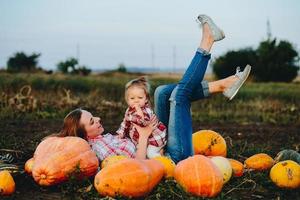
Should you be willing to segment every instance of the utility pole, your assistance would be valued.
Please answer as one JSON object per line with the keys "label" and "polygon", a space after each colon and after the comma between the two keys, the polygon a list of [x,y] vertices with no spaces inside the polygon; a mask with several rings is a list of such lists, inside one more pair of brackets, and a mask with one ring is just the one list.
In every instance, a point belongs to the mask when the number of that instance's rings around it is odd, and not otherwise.
{"label": "utility pole", "polygon": [[152,43],[151,48],[151,66],[154,70],[155,68],[155,57],[154,46]]}
{"label": "utility pole", "polygon": [[76,58],[78,62],[79,65],[80,55],[80,48],[79,43],[77,43],[76,48]]}
{"label": "utility pole", "polygon": [[267,38],[269,41],[272,37],[271,29],[271,25],[269,19],[267,19]]}

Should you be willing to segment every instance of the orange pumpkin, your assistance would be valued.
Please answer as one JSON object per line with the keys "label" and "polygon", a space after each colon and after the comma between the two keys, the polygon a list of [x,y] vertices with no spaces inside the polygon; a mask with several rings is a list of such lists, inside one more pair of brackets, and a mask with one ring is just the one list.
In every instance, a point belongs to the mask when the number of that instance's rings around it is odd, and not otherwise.
{"label": "orange pumpkin", "polygon": [[3,195],[8,195],[12,194],[15,190],[15,183],[13,178],[8,170],[2,170],[4,171],[0,171],[0,193],[1,197]]}
{"label": "orange pumpkin", "polygon": [[110,156],[104,159],[101,163],[101,168],[103,168],[107,166],[111,165],[120,161],[121,160],[126,159],[127,157],[123,155],[112,155],[114,156]]}
{"label": "orange pumpkin", "polygon": [[195,154],[200,154],[208,156],[221,156],[226,157],[227,153],[227,148],[226,143],[224,139],[221,135],[214,131],[210,130],[202,130],[193,134],[192,139]]}
{"label": "orange pumpkin", "polygon": [[26,161],[25,166],[24,168],[26,173],[30,175],[32,175],[32,169],[34,162],[34,158],[30,158],[30,159]]}
{"label": "orange pumpkin", "polygon": [[245,165],[247,168],[256,170],[260,171],[269,169],[274,165],[274,161],[273,158],[268,155],[264,153],[260,153],[252,156],[245,160]]}
{"label": "orange pumpkin", "polygon": [[96,189],[101,195],[114,197],[118,195],[129,197],[141,197],[147,195],[160,181],[164,174],[164,168],[162,164],[155,160],[142,160],[127,158],[129,159],[124,159],[112,165],[107,166],[98,172],[94,180],[94,185]]}
{"label": "orange pumpkin", "polygon": [[176,166],[174,176],[177,182],[188,192],[194,195],[205,197],[213,197],[219,194],[222,189],[223,185],[223,176],[219,169],[214,165],[210,159],[202,155],[195,155],[179,162]]}
{"label": "orange pumpkin", "polygon": [[34,164],[32,170],[32,175],[34,179],[38,184],[47,186],[59,183],[68,179],[69,176],[74,172],[79,173],[79,177],[86,177],[94,175],[97,171],[99,164],[98,160],[95,153],[91,149],[89,145],[85,140],[78,137],[49,137],[38,145],[34,154]]}
{"label": "orange pumpkin", "polygon": [[235,177],[240,177],[242,176],[244,171],[244,167],[242,163],[234,159],[228,159],[230,163],[233,170],[233,173]]}
{"label": "orange pumpkin", "polygon": [[158,161],[162,164],[163,164],[163,165],[165,169],[165,178],[169,178],[174,177],[174,172],[176,165],[171,159],[165,156],[159,156],[152,158]]}
{"label": "orange pumpkin", "polygon": [[299,188],[300,186],[300,165],[297,163],[291,160],[285,160],[287,161],[283,161],[279,162],[272,167],[270,171],[270,177],[271,179],[278,187],[292,189]]}

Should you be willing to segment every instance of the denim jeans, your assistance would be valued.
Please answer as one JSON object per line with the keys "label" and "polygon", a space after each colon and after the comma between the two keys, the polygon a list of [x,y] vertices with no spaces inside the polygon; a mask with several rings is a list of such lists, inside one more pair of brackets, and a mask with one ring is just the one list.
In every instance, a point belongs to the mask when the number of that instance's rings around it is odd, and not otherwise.
{"label": "denim jeans", "polygon": [[168,127],[167,155],[170,156],[175,163],[188,157],[193,155],[192,134],[192,121],[190,108],[192,102],[209,96],[208,84],[203,78],[210,58],[210,54],[204,52],[200,49],[198,49],[191,63],[184,74],[182,78],[177,84],[163,85],[156,88],[154,96],[155,106],[155,111],[159,120]]}

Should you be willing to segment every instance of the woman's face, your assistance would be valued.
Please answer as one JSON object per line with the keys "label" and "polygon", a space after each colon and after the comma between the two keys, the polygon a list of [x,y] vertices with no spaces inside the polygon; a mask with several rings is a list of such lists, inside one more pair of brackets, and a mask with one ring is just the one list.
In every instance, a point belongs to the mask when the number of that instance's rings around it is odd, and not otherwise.
{"label": "woman's face", "polygon": [[94,117],[90,112],[83,110],[82,111],[82,112],[80,120],[80,124],[84,126],[85,130],[86,130],[87,136],[88,137],[92,138],[102,134],[104,131],[104,129],[101,123],[101,119],[98,117]]}

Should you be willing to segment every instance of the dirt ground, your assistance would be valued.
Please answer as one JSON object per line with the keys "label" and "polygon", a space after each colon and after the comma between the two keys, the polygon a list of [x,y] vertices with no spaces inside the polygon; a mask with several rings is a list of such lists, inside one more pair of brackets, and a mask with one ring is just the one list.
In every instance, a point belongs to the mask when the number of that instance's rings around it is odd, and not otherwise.
{"label": "dirt ground", "polygon": [[[250,124],[246,125],[234,124],[194,124],[194,130],[207,129],[211,129],[221,133],[227,142],[228,148],[228,156],[242,161],[246,158],[256,153],[262,152],[267,153],[273,157],[282,149],[300,149],[300,126],[283,126],[260,124]],[[43,137],[59,131],[62,124],[62,120],[42,120],[36,121],[14,120],[2,120],[0,123],[0,143],[1,155],[6,151],[2,149],[11,149],[21,151],[15,155],[14,163],[23,166],[24,162],[31,157],[36,147]],[[50,188],[41,188],[34,183],[31,177],[24,174],[16,174],[16,193],[11,197],[5,199],[62,199],[61,188],[56,187]],[[273,191],[265,190],[259,194],[252,191],[253,196],[248,199],[271,199],[276,198]],[[287,191],[286,199],[300,199],[300,191]],[[115,130],[117,124],[107,123],[107,126],[103,126],[108,130]],[[236,195],[238,199],[245,199],[243,195],[248,195],[244,192]]]}

